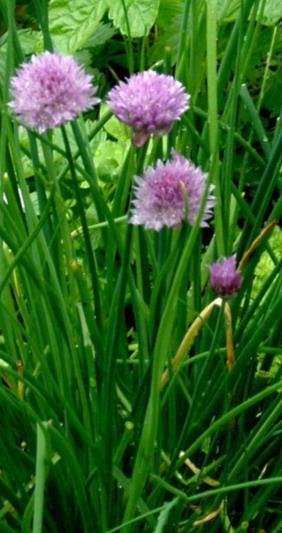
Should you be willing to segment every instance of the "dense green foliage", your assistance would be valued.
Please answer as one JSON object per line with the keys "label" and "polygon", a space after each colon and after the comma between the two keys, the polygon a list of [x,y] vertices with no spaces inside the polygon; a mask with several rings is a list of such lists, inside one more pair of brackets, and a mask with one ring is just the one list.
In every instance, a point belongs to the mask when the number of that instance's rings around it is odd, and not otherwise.
{"label": "dense green foliage", "polygon": [[[281,233],[276,222],[280,212],[282,128],[281,118],[282,60],[281,3],[276,0],[63,0],[0,0],[1,25],[0,50],[0,177],[0,532],[138,532],[272,532],[281,532],[281,510],[278,493],[282,478],[280,455],[281,433]],[[129,129],[111,115],[105,102],[71,124],[40,135],[19,125],[8,108],[9,81],[17,66],[35,53],[53,49],[73,55],[94,78],[102,102],[118,79],[148,68],[175,75],[191,95],[191,107],[165,138],[153,139],[139,150],[131,146]],[[210,182],[215,185],[216,205],[211,227],[202,231],[197,220],[194,226],[156,232],[126,224],[133,178],[157,160],[169,158],[172,146],[209,173]],[[227,304],[213,305],[195,322],[200,313],[215,299],[208,282],[208,264],[233,252],[244,265],[242,290]],[[190,327],[197,324],[196,332],[188,341],[176,367],[171,363]],[[235,363],[225,364],[234,342]],[[233,337],[228,320],[228,310],[232,316]]]}

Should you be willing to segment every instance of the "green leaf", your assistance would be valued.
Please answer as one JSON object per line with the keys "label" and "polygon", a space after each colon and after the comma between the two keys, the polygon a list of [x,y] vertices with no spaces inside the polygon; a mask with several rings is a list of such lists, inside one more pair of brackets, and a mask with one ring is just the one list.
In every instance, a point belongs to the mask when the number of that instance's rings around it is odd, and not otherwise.
{"label": "green leaf", "polygon": [[[29,30],[24,29],[17,32],[20,44],[24,55],[29,56],[36,53],[41,53],[43,50],[43,40],[41,31],[37,31]],[[0,83],[3,84],[5,76],[6,68],[7,41],[8,37],[8,33],[6,33],[1,36],[0,43]]]}
{"label": "green leaf", "polygon": [[94,33],[90,38],[90,39],[85,42],[84,47],[86,48],[90,48],[103,45],[110,39],[115,35],[116,31],[111,24],[100,23],[97,27]]}
{"label": "green leaf", "polygon": [[164,503],[163,508],[158,518],[158,522],[156,528],[154,529],[154,533],[162,533],[165,529],[170,512],[173,507],[179,502],[179,498],[177,497],[172,500]]}
{"label": "green leaf", "polygon": [[179,29],[181,25],[181,19],[183,12],[183,8],[184,4],[183,0],[160,0],[160,6],[158,16],[156,22],[158,28],[157,37],[155,40],[153,45],[150,50],[150,63],[153,63],[163,59],[164,55],[164,49],[168,46],[171,50],[171,55],[172,63],[175,64],[177,49],[179,42]]}
{"label": "green leaf", "polygon": [[[226,22],[230,22],[235,20],[238,14],[240,8],[241,2],[240,0],[218,0],[217,6],[218,10],[217,16],[218,20]],[[266,0],[264,11],[262,17],[260,17],[260,22],[265,25],[270,26],[275,25],[282,17],[282,4],[281,0]],[[257,21],[260,15],[261,7],[265,0],[261,0],[260,5],[257,12]]]}
{"label": "green leaf", "polygon": [[266,4],[264,10],[263,16],[261,22],[266,25],[271,26],[276,24],[282,17],[282,4],[281,0],[266,0]]}
{"label": "green leaf", "polygon": [[[127,11],[127,15],[128,19],[131,37],[141,37],[148,34],[156,19],[158,12],[159,4],[159,0],[124,0],[124,4]],[[114,26],[118,28],[123,35],[128,35],[128,31],[124,9],[122,0],[108,0],[109,10],[109,17],[113,22]]]}
{"label": "green leaf", "polygon": [[157,25],[165,29],[169,25],[172,23],[172,19],[178,15],[182,15],[183,11],[183,4],[184,4],[183,0],[160,0],[160,4],[159,11],[157,19]]}
{"label": "green leaf", "polygon": [[282,65],[275,71],[270,73],[268,80],[267,79],[265,94],[263,100],[263,106],[271,112],[273,116],[279,115],[281,106],[282,82]]}
{"label": "green leaf", "polygon": [[236,19],[241,2],[240,0],[218,0],[217,5],[217,19],[220,21],[228,22],[233,21]]}
{"label": "green leaf", "polygon": [[[255,271],[255,275],[251,294],[252,298],[255,298],[271,273],[275,265],[272,260],[267,251],[264,251],[256,267]],[[269,244],[276,256],[278,261],[282,259],[282,232],[280,228],[276,226],[274,230],[272,235],[269,240]]]}
{"label": "green leaf", "polygon": [[96,0],[94,3],[87,0],[52,0],[49,4],[49,20],[51,36],[56,50],[62,53],[67,53],[71,54],[83,47],[85,43],[94,33],[106,10],[106,3],[102,0]]}
{"label": "green leaf", "polygon": [[[31,157],[24,153],[21,155],[23,167],[23,174],[26,178],[34,176],[34,170]],[[100,142],[106,140],[106,134],[102,129],[90,142],[90,149],[93,156]],[[30,149],[29,145],[29,141],[26,128],[20,125],[19,128],[19,138],[22,146],[28,153]],[[53,162],[56,167],[56,171],[59,172],[64,167],[66,158],[54,149],[53,156]],[[54,128],[52,141],[54,145],[58,147],[58,149],[65,150],[60,128]],[[65,127],[67,131],[72,152],[75,153],[77,147],[70,124],[66,124]],[[87,134],[89,135],[95,123],[94,121],[86,120],[84,124]],[[43,159],[43,152],[41,144],[38,144],[39,157],[42,162]],[[81,158],[77,159],[78,164],[82,165]]]}
{"label": "green leaf", "polygon": [[[171,26],[173,19],[183,13],[184,4],[184,0],[160,0],[160,6],[158,15],[157,20],[157,24],[165,30],[168,31],[169,26]],[[217,0],[217,20],[227,22],[233,21],[236,19],[240,5],[240,0]],[[204,1],[200,7],[200,9],[204,12]],[[179,36],[177,31],[175,37],[178,38]]]}
{"label": "green leaf", "polygon": [[43,50],[43,37],[41,31],[35,31],[27,29],[17,31],[20,43],[22,50],[25,55],[31,55],[37,53],[41,53]]}
{"label": "green leaf", "polygon": [[[130,140],[131,136],[131,131],[129,127],[114,116],[112,116],[106,123],[104,127],[105,131],[111,135],[111,136],[120,141],[126,141]],[[101,117],[108,112],[109,108],[107,104],[102,103],[100,109],[100,117]]]}
{"label": "green leaf", "polygon": [[108,140],[100,143],[95,153],[95,164],[97,173],[99,178],[105,181],[111,182],[114,175],[117,175],[123,162],[126,153],[126,149],[129,143],[127,144],[120,142],[116,142]]}

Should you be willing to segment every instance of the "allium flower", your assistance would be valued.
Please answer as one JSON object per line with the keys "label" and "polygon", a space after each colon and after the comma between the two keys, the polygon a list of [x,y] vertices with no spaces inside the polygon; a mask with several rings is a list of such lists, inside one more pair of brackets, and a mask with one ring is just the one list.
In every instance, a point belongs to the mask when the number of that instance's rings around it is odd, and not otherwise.
{"label": "allium flower", "polygon": [[190,97],[185,91],[184,86],[170,75],[159,74],[152,70],[149,70],[144,72],[136,74],[128,78],[126,82],[121,82],[110,91],[108,98],[108,104],[115,115],[123,122],[132,127],[133,131],[133,136],[132,141],[135,146],[142,146],[147,140],[151,133],[159,137],[168,133],[174,121],[178,120],[183,113],[187,110]]}
{"label": "allium flower", "polygon": [[30,62],[21,66],[11,81],[11,90],[12,100],[9,105],[18,116],[19,120],[29,127],[37,130],[41,133],[47,129],[55,127],[75,118],[81,112],[98,103],[99,99],[94,96],[96,88],[91,85],[91,76],[86,74],[71,56],[65,56],[54,53],[46,52],[37,56],[33,56]]}
{"label": "allium flower", "polygon": [[224,259],[213,264],[209,267],[210,273],[210,281],[212,289],[216,292],[222,296],[229,297],[235,294],[240,290],[242,283],[242,277],[239,270],[236,269],[236,256],[232,256]]}
{"label": "allium flower", "polygon": [[[207,175],[204,173],[192,163],[179,154],[173,151],[173,159],[165,163],[158,161],[155,169],[151,167],[145,172],[144,177],[136,177],[135,194],[134,205],[130,222],[137,225],[143,225],[148,229],[160,230],[163,226],[173,227],[178,226],[184,218],[192,225],[198,213],[203,195],[205,191]],[[203,217],[201,223],[202,227],[208,226],[206,221],[211,217],[214,200],[211,186]]]}

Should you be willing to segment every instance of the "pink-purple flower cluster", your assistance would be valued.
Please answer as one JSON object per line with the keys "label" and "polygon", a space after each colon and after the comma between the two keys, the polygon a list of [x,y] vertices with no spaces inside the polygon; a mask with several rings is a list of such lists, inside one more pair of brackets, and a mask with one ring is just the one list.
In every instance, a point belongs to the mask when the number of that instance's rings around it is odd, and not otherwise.
{"label": "pink-purple flower cluster", "polygon": [[[135,196],[130,223],[138,225],[142,225],[148,229],[160,230],[163,226],[172,227],[176,227],[185,219],[191,224],[193,224],[197,216],[203,196],[205,191],[207,175],[182,156],[174,151],[172,160],[165,163],[158,161],[156,168],[149,167],[143,177],[136,177]],[[201,227],[208,226],[207,221],[211,216],[214,203],[214,198],[211,185],[209,193],[201,223]]]}
{"label": "pink-purple flower cluster", "polygon": [[210,275],[210,282],[212,289],[220,295],[224,297],[228,297],[232,296],[237,293],[240,289],[242,284],[242,277],[240,271],[236,267],[236,258],[233,254],[233,256],[225,258],[213,264],[209,267]]}
{"label": "pink-purple flower cluster", "polygon": [[[46,52],[32,58],[31,62],[23,65],[12,79],[11,86],[12,99],[10,106],[24,124],[42,133],[47,129],[62,125],[66,122],[73,119],[81,112],[98,103],[99,99],[95,96],[96,88],[92,86],[91,79],[75,61],[72,57]],[[152,229],[159,230],[164,226],[173,227],[180,225],[185,218],[192,225],[197,216],[206,187],[207,175],[178,153],[173,152],[172,160],[165,163],[158,161],[156,168],[149,168],[143,177],[136,177],[135,194],[131,219],[131,224],[140,224]],[[121,82],[109,92],[108,103],[115,115],[133,129],[133,143],[137,146],[143,145],[152,133],[159,137],[169,132],[174,122],[188,109],[190,96],[186,93],[184,86],[169,75],[159,74],[152,70],[132,75],[126,82]],[[213,189],[210,185],[209,192],[200,226],[208,226],[207,221],[211,216],[214,203]]]}
{"label": "pink-purple flower cluster", "polygon": [[71,56],[65,56],[54,53],[46,52],[37,56],[33,56],[31,62],[27,63],[20,67],[11,82],[11,97],[10,107],[18,116],[19,120],[29,127],[37,130],[41,133],[48,129],[53,128],[75,118],[81,112],[97,104],[100,100],[94,96],[96,88],[91,85],[92,77],[84,72]]}
{"label": "pink-purple flower cluster", "polygon": [[132,127],[133,133],[132,141],[135,146],[140,147],[145,143],[151,134],[160,137],[168,133],[171,128],[173,123],[188,109],[189,100],[189,96],[185,91],[184,86],[170,75],[159,74],[152,70],[150,70],[133,75],[125,82],[122,81],[110,91],[108,98],[108,103],[113,113],[123,122]]}

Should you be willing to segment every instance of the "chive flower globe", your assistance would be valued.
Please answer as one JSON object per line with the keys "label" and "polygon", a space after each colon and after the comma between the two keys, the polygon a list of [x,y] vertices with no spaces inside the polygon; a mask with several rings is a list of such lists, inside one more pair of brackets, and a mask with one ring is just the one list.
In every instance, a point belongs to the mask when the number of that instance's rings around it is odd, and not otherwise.
{"label": "chive flower globe", "polygon": [[142,146],[148,139],[151,134],[160,137],[168,133],[175,121],[188,109],[190,96],[186,93],[183,85],[171,76],[163,74],[159,74],[151,69],[134,75],[129,78],[124,82],[122,81],[110,91],[107,102],[114,114],[123,122],[132,128],[133,133],[132,138],[133,144],[138,147]]}
{"label": "chive flower globe", "polygon": [[[197,216],[206,187],[207,175],[199,168],[175,151],[173,151],[172,160],[165,163],[159,160],[155,168],[149,167],[143,177],[136,177],[134,187],[135,195],[132,212],[129,222],[135,225],[142,225],[147,229],[152,229],[158,231],[164,227],[178,227],[184,219],[192,226]],[[209,197],[206,202],[205,209],[201,222],[202,227],[208,226],[207,220],[212,216],[212,209],[214,205],[213,186],[209,186]]]}
{"label": "chive flower globe", "polygon": [[236,267],[236,258],[234,254],[233,256],[221,259],[221,260],[209,266],[210,276],[210,280],[211,288],[216,292],[223,297],[230,297],[238,293],[241,287],[242,283],[242,277],[240,271]]}
{"label": "chive flower globe", "polygon": [[100,101],[95,95],[96,88],[91,85],[92,77],[86,74],[71,56],[66,56],[55,53],[46,52],[32,57],[30,62],[22,65],[11,80],[11,95],[12,99],[9,106],[16,114],[23,124],[42,133],[47,129],[57,127],[75,118],[83,111],[90,108]]}

